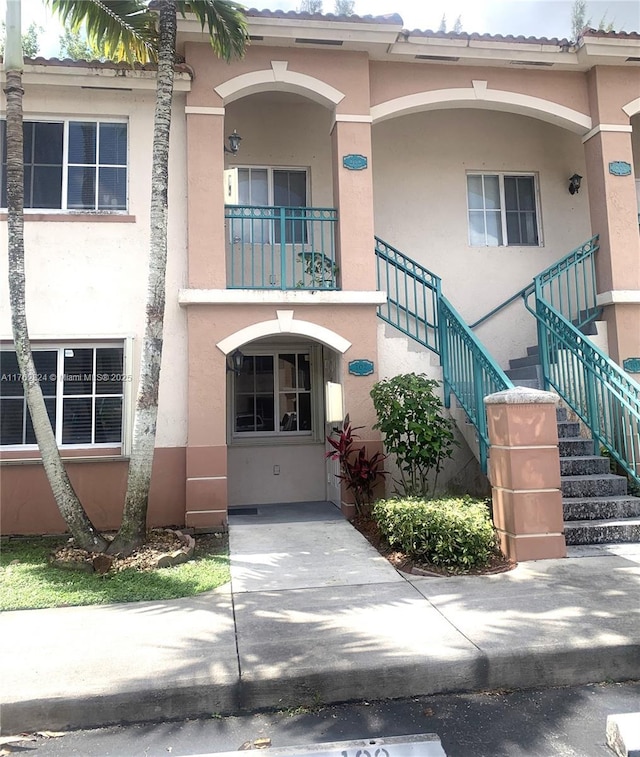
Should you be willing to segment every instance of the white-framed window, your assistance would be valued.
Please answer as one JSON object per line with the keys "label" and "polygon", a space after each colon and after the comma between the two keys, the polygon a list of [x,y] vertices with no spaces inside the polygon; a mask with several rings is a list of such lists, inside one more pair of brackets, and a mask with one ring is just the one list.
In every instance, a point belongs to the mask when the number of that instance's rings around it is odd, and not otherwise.
{"label": "white-framed window", "polygon": [[[248,239],[249,235],[254,243],[305,243],[307,235],[307,225],[302,213],[297,213],[294,208],[307,207],[308,187],[308,173],[306,168],[288,168],[241,166],[238,169],[238,204],[282,208],[290,208],[281,224],[279,217],[268,223],[258,220],[245,222],[243,236]],[[296,219],[299,214],[301,220]]]}
{"label": "white-framed window", "polygon": [[317,381],[314,376],[314,357],[315,351],[312,347],[292,346],[274,348],[265,347],[252,350],[243,348],[244,358],[241,370],[233,376],[232,440],[238,440],[259,437],[313,437],[318,425],[317,396]]}
{"label": "white-framed window", "polygon": [[[63,447],[122,447],[123,443],[126,401],[129,395],[130,377],[127,372],[125,346],[122,342],[95,344],[75,343],[32,346],[34,363],[58,446]],[[27,406],[16,356],[12,346],[0,348],[0,445],[4,448],[36,448],[36,440]]]}
{"label": "white-framed window", "polygon": [[[127,209],[127,184],[128,126],[126,122],[105,120],[52,120],[24,121],[24,175],[25,209],[105,211],[123,211]],[[5,209],[7,205],[6,186],[6,120],[0,120],[0,184],[1,190],[0,205]]]}
{"label": "white-framed window", "polygon": [[536,174],[516,173],[467,173],[467,191],[469,240],[470,246],[539,246],[540,242],[538,193]]}

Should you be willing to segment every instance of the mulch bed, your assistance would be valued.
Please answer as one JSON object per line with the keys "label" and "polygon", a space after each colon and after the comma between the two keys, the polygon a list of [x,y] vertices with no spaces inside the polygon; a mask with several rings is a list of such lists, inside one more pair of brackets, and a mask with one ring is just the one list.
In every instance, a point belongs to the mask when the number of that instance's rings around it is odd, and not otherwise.
{"label": "mulch bed", "polygon": [[[81,570],[85,568],[99,573],[108,572],[117,572],[131,568],[141,571],[149,571],[163,566],[158,564],[161,559],[186,551],[185,536],[179,536],[179,532],[169,529],[153,529],[148,532],[147,541],[127,557],[100,555],[93,554],[75,546],[72,538],[52,554],[51,561],[58,567]],[[218,551],[226,542],[227,534],[205,534],[198,536],[195,549],[202,552]],[[193,553],[189,554],[189,560]]]}
{"label": "mulch bed", "polygon": [[404,553],[391,547],[381,533],[376,522],[366,516],[357,515],[351,522],[356,529],[397,569],[406,573],[414,575],[436,577],[443,577],[465,575],[488,575],[506,572],[516,567],[516,563],[507,559],[503,554],[498,554],[492,557],[488,565],[465,570],[445,567],[424,562],[417,562]]}

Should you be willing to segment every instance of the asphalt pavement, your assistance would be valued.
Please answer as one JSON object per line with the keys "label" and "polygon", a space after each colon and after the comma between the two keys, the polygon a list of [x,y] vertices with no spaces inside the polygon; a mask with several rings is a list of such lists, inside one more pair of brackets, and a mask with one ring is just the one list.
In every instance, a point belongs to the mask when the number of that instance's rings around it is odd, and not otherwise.
{"label": "asphalt pavement", "polygon": [[438,735],[448,757],[615,757],[605,744],[605,723],[608,715],[633,711],[640,704],[640,682],[621,684],[599,684],[568,688],[537,689],[512,692],[487,692],[476,694],[439,695],[390,701],[291,709],[259,714],[162,723],[122,726],[41,736],[31,735],[28,740],[14,743],[15,754],[32,754],[37,757],[181,757],[232,751],[249,744],[268,742],[273,749],[328,742],[434,733]]}

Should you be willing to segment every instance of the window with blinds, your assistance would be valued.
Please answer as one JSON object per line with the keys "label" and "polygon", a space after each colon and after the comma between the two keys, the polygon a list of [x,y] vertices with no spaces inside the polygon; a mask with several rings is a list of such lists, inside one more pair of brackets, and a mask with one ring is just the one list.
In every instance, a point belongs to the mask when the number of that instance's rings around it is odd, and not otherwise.
{"label": "window with blinds", "polygon": [[[83,346],[58,346],[50,348],[37,348],[33,350],[35,370],[43,392],[46,408],[59,446],[121,445],[122,439],[124,393],[128,377],[124,371],[124,350],[122,345]],[[24,393],[22,378],[14,350],[2,349],[0,353],[0,445],[7,447],[36,445],[36,440]]]}
{"label": "window with blinds", "polygon": [[[128,123],[99,121],[24,121],[24,174],[25,209],[105,211],[122,211],[127,209],[127,173]],[[0,122],[0,149],[2,153],[0,164],[0,204],[6,208],[6,120]]]}

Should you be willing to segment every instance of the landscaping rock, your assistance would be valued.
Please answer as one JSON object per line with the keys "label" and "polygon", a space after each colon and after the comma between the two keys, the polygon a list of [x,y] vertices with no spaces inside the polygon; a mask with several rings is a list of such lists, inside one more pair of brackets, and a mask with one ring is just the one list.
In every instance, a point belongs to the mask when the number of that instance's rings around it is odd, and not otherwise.
{"label": "landscaping rock", "polygon": [[75,561],[69,560],[55,559],[50,562],[54,567],[66,570],[72,570],[90,573],[94,573],[94,567],[90,562],[82,561]]}

